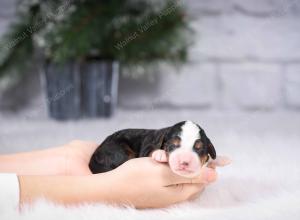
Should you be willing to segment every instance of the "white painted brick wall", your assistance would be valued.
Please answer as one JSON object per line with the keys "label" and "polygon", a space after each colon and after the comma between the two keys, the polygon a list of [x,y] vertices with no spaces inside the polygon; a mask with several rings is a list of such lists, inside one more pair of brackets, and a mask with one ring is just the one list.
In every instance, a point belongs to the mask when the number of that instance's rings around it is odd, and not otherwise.
{"label": "white painted brick wall", "polygon": [[149,75],[145,75],[136,79],[127,79],[123,77],[121,78],[120,89],[120,105],[128,107],[146,107],[148,108],[160,106],[175,106],[179,107],[183,106],[190,107],[212,107],[212,106],[216,99],[215,80],[216,82],[216,66],[209,63],[201,63],[192,62],[178,69],[165,65],[161,65],[160,72],[153,75],[149,79]]}
{"label": "white painted brick wall", "polygon": [[260,109],[271,109],[275,108],[280,105],[282,100],[281,89],[281,74],[280,70],[279,65],[268,64],[246,63],[240,64],[226,64],[222,65],[221,69],[222,91],[221,95],[222,105],[223,108],[240,108],[253,110]]}
{"label": "white painted brick wall", "polygon": [[261,19],[236,15],[234,16],[227,16],[202,18],[194,22],[193,26],[197,33],[194,46],[191,50],[191,58],[195,57],[198,59],[217,59],[223,61],[233,60],[254,59],[264,61],[272,61],[276,62],[294,60],[300,60],[300,16],[298,19],[292,18],[283,18]]}
{"label": "white painted brick wall", "polygon": [[173,105],[178,106],[203,107],[212,107],[213,103],[216,98],[215,81],[216,83],[216,66],[210,63],[191,62],[176,71],[173,67],[168,71],[162,71],[162,78],[160,83],[163,85],[163,89],[168,91],[167,95],[165,98],[164,102]]}
{"label": "white painted brick wall", "polygon": [[3,19],[3,18],[5,19],[10,18],[14,16],[16,10],[15,5],[17,1],[18,0],[1,0],[0,3],[0,18]]}
{"label": "white painted brick wall", "polygon": [[0,36],[6,31],[8,26],[12,20],[15,14],[16,10],[15,5],[17,1],[18,0],[0,0]]}
{"label": "white painted brick wall", "polygon": [[[192,26],[196,32],[195,43],[190,50],[189,57],[190,62],[178,72],[182,73],[177,75],[172,71],[163,72],[161,77],[157,76],[153,87],[153,91],[149,90],[144,95],[135,87],[121,86],[121,105],[129,104],[126,95],[132,90],[138,99],[134,99],[135,104],[149,102],[151,96],[160,98],[161,91],[165,91],[171,86],[176,91],[165,100],[171,105],[182,106],[189,106],[193,104],[199,107],[210,107],[214,109],[239,109],[243,110],[270,109],[274,110],[286,108],[300,107],[299,80],[300,76],[299,65],[294,65],[300,62],[300,1],[290,0],[187,0],[187,6],[193,19]],[[197,83],[206,82],[204,86],[196,87]],[[146,80],[141,84],[147,84]],[[141,90],[147,86],[143,85]],[[203,70],[202,66],[207,66]]]}
{"label": "white painted brick wall", "polygon": [[291,65],[287,67],[285,75],[284,87],[285,91],[285,101],[288,107],[297,108],[299,109],[300,107],[300,64],[296,65]]}
{"label": "white painted brick wall", "polygon": [[227,1],[221,0],[185,0],[188,9],[193,16],[205,16],[228,15],[234,15],[239,14],[248,15],[256,17],[264,17],[273,16],[277,17],[286,16],[300,16],[300,6],[298,0],[225,0]]}

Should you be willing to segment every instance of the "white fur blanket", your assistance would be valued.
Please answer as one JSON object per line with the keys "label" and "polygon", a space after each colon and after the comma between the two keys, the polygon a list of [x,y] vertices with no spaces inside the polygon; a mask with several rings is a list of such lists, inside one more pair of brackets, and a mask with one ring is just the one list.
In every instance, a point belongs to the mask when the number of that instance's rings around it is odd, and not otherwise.
{"label": "white fur blanket", "polygon": [[[227,155],[231,157],[233,162],[230,166],[218,169],[219,176],[217,182],[208,187],[196,201],[177,205],[166,209],[146,210],[136,210],[132,208],[120,208],[97,204],[66,208],[58,206],[42,201],[38,202],[34,207],[26,209],[20,215],[17,211],[12,210],[8,207],[1,207],[0,220],[23,219],[41,219],[45,220],[49,219],[70,219],[74,220],[81,219],[93,220],[94,219],[109,220],[114,219],[118,220],[135,219],[212,219],[214,220],[219,219],[270,219],[275,220],[290,219],[300,219],[300,148],[299,125],[289,126],[275,125],[271,120],[255,128],[256,123],[252,123],[248,130],[245,125],[241,126],[245,129],[240,129],[236,126],[237,130],[225,130],[225,125],[218,130],[210,130],[216,138],[214,143],[219,155]],[[220,129],[225,131],[220,134]]]}

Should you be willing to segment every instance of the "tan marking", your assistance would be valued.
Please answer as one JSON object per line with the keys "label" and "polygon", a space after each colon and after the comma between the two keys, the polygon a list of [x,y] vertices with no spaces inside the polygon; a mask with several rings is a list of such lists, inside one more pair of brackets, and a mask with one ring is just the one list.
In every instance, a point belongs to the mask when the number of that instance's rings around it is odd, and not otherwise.
{"label": "tan marking", "polygon": [[181,139],[176,137],[172,139],[171,142],[173,144],[177,146],[179,146],[181,143]]}
{"label": "tan marking", "polygon": [[203,143],[200,141],[196,141],[195,146],[193,146],[197,149],[203,148]]}
{"label": "tan marking", "polygon": [[208,161],[209,157],[208,155],[203,155],[205,156],[200,157],[200,162],[202,167],[207,161]]}

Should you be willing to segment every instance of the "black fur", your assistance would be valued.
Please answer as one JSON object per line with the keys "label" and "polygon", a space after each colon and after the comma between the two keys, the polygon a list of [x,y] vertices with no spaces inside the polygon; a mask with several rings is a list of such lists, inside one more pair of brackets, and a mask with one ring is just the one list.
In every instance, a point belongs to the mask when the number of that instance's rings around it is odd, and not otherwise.
{"label": "black fur", "polygon": [[96,150],[92,156],[89,166],[93,174],[94,173],[99,173],[109,171],[119,166],[123,163],[130,159],[138,157],[145,157],[149,155],[153,150],[157,149],[161,149],[163,145],[165,133],[168,132],[169,128],[159,129],[161,130],[147,129],[129,129],[121,130],[107,137],[104,141]]}
{"label": "black fur", "polygon": [[216,159],[216,152],[214,147],[210,140],[206,135],[204,130],[202,128],[200,131],[201,141],[203,141],[205,148],[212,159]]}

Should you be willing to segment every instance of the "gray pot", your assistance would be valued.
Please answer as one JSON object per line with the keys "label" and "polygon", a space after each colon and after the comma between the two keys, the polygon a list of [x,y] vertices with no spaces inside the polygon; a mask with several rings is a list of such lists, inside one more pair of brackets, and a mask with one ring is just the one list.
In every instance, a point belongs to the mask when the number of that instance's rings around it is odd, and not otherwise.
{"label": "gray pot", "polygon": [[119,63],[115,61],[103,60],[89,60],[82,63],[80,71],[81,73],[82,99],[82,112],[84,116],[89,117],[109,117],[113,114],[117,104],[118,92],[119,67]]}
{"label": "gray pot", "polygon": [[63,64],[62,65],[50,63],[46,64],[45,69],[46,92],[47,96],[47,101],[50,117],[60,120],[73,119],[77,119],[81,117],[110,117],[113,113],[116,107],[117,101],[119,70],[119,63],[115,61],[95,60],[87,60],[80,64],[74,61]]}
{"label": "gray pot", "polygon": [[81,115],[81,94],[80,71],[79,73],[80,67],[77,62],[67,62],[69,63],[61,64],[47,63],[45,66],[45,75],[46,93],[47,97],[46,100],[48,107],[49,117],[60,120],[73,119],[78,119]]}

